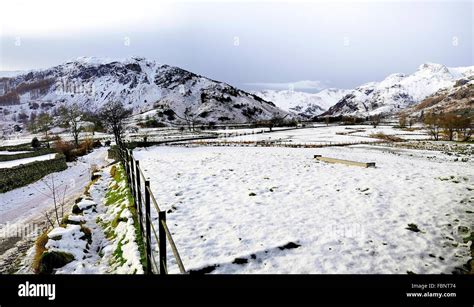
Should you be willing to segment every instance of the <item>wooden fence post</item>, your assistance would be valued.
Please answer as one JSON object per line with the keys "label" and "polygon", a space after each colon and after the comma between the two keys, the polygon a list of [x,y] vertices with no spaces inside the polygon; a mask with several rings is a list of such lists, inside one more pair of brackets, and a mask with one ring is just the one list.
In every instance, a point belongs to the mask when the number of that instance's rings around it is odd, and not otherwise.
{"label": "wooden fence post", "polygon": [[138,209],[140,225],[140,229],[142,237],[143,237],[144,231],[143,226],[142,205],[141,184],[141,178],[139,165],[139,161],[137,159],[135,162],[135,166],[136,186],[136,197],[135,202]]}
{"label": "wooden fence post", "polygon": [[[131,178],[131,185],[132,195],[134,199],[136,199],[135,188],[135,175],[134,160],[133,155],[130,155],[130,160]],[[134,203],[136,209],[136,204],[134,201]]]}
{"label": "wooden fence post", "polygon": [[119,149],[122,151],[125,160],[123,162],[125,170],[125,171],[127,178],[128,185],[130,186],[130,178],[129,161],[130,160],[129,157],[128,150]]}
{"label": "wooden fence post", "polygon": [[166,235],[163,223],[166,222],[166,211],[160,211],[159,214],[159,254],[160,270],[160,274],[166,274],[167,270],[166,257]]}
{"label": "wooden fence post", "polygon": [[150,181],[146,179],[145,184],[145,206],[146,228],[146,250],[147,270],[146,274],[152,274],[151,261],[151,233],[150,206]]}

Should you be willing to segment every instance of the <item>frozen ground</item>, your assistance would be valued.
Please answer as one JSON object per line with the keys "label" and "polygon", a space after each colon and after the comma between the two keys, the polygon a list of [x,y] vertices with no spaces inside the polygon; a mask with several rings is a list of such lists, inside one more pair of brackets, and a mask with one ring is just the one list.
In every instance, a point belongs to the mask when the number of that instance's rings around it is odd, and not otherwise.
{"label": "frozen ground", "polygon": [[24,153],[28,153],[31,151],[0,151],[0,155],[14,155]]}
{"label": "frozen ground", "polygon": [[10,168],[21,165],[22,164],[26,164],[37,161],[41,161],[50,160],[55,158],[56,154],[45,154],[47,155],[43,155],[29,158],[18,159],[9,161],[4,161],[0,162],[0,169],[3,168]]}
{"label": "frozen ground", "polygon": [[[123,134],[126,141],[142,141],[146,135],[148,141],[152,142],[164,141],[172,139],[186,138],[202,136],[204,132],[199,129],[193,132],[186,129],[182,131],[176,128],[144,128],[139,130],[136,132],[127,131]],[[24,132],[8,136],[5,140],[0,139],[0,146],[13,146],[23,144],[30,144],[33,137],[37,137],[40,141],[44,139],[44,134],[32,134],[28,132]],[[107,141],[107,140],[112,141],[115,139],[112,134],[97,132],[93,135],[88,132],[80,132],[80,139],[89,138],[96,140]],[[69,132],[59,132],[54,134],[59,136],[62,140],[73,141],[73,138]],[[3,150],[0,154],[6,153]]]}
{"label": "frozen ground", "polygon": [[388,126],[379,126],[376,128],[367,125],[339,126],[317,126],[313,128],[302,128],[293,130],[281,131],[275,131],[267,134],[267,129],[265,133],[222,137],[217,140],[213,140],[212,142],[226,141],[235,142],[275,141],[284,143],[295,144],[328,144],[347,143],[370,142],[376,142],[380,140],[369,136],[373,134],[382,133],[389,135],[394,135],[403,139],[427,139],[428,135],[422,130],[410,132]]}
{"label": "frozen ground", "polygon": [[[356,146],[314,149],[296,148],[278,148],[154,147],[135,151],[135,155],[147,176],[151,177],[151,187],[160,205],[168,211],[167,220],[186,268],[192,270],[207,268],[207,272],[220,273],[408,273],[451,273],[470,259],[469,244],[462,243],[474,221],[474,173],[473,162],[453,162],[452,157],[436,151],[402,149],[377,146]],[[313,159],[314,154],[357,161],[376,162],[377,168],[364,168],[320,162]],[[170,272],[177,272],[177,268],[170,267]],[[323,130],[311,129],[314,133]]]}

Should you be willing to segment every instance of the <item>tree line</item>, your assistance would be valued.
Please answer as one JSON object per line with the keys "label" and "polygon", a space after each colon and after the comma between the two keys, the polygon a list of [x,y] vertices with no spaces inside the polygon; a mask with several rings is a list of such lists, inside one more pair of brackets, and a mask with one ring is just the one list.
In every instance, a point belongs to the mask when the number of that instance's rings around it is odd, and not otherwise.
{"label": "tree line", "polygon": [[468,141],[473,133],[473,128],[472,117],[467,115],[463,115],[452,113],[429,113],[423,116],[423,121],[430,134],[434,140],[439,140],[443,134],[448,141],[453,141],[456,135],[457,141]]}
{"label": "tree line", "polygon": [[56,142],[58,147],[67,148],[71,150],[81,147],[80,137],[80,133],[84,131],[93,134],[96,132],[109,132],[113,134],[116,144],[122,144],[122,138],[124,127],[124,121],[132,114],[132,110],[124,107],[123,103],[115,101],[110,101],[103,105],[100,109],[95,112],[90,111],[85,105],[77,103],[62,106],[55,112],[55,116],[50,115],[49,113],[43,112],[38,115],[31,113],[30,118],[26,123],[28,130],[34,133],[42,132],[46,141],[54,140],[59,141],[59,137],[53,138],[48,134],[52,127],[58,126],[67,130],[72,137],[73,141],[68,143],[62,142]]}

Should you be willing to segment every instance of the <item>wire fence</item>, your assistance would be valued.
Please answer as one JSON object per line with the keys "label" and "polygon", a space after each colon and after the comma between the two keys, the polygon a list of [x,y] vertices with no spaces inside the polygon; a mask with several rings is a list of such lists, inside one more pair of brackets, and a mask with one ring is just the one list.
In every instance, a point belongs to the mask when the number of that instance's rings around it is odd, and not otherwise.
{"label": "wire fence", "polygon": [[[174,261],[179,269],[180,273],[187,273],[175,243],[166,222],[166,211],[161,210],[155,197],[150,188],[150,182],[144,175],[143,171],[141,170],[139,161],[134,158],[131,150],[120,147],[118,151],[120,159],[124,167],[127,177],[128,184],[131,190],[136,210],[137,210],[140,230],[141,235],[145,244],[146,264],[146,274],[168,274],[167,249],[168,243],[174,256]],[[158,229],[153,225],[151,213],[153,209],[158,215]],[[158,263],[155,255],[155,251],[153,247],[153,240],[158,247]]]}

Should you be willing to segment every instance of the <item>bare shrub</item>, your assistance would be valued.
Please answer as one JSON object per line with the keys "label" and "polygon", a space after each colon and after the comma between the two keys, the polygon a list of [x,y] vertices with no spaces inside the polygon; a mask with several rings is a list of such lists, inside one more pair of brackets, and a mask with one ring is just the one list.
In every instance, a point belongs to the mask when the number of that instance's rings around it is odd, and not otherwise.
{"label": "bare shrub", "polygon": [[393,135],[388,135],[381,132],[378,133],[369,135],[370,137],[379,139],[391,142],[398,142],[403,141],[403,139]]}

